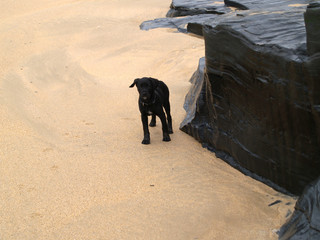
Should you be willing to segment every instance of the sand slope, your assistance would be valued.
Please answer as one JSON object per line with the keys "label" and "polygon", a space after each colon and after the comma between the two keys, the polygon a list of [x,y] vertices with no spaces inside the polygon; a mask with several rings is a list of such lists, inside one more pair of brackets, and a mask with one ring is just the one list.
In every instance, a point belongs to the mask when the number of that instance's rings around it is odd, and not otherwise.
{"label": "sand slope", "polygon": [[[1,117],[0,144],[0,239],[175,239],[272,239],[278,237],[274,232],[285,220],[288,210],[293,208],[294,200],[278,193],[264,185],[241,174],[201,147],[195,140],[177,129],[184,116],[183,101],[190,85],[188,80],[197,67],[198,59],[204,55],[203,40],[165,29],[158,29],[146,32],[138,29],[142,21],[164,16],[171,2],[161,0],[111,0],[84,1],[66,0],[56,1],[32,0],[27,2],[20,0],[1,3],[0,42],[0,113]],[[153,76],[166,82],[170,89],[174,131],[171,143],[161,142],[161,126],[151,129],[151,145],[145,146],[141,144],[142,130],[137,103],[138,91],[127,88],[135,77]],[[267,206],[279,198],[282,202],[273,206]]]}

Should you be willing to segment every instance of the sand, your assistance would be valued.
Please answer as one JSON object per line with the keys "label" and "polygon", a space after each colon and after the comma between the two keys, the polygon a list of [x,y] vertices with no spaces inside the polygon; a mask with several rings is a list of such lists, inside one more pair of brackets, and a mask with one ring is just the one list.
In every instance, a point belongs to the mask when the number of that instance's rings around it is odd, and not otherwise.
{"label": "sand", "polygon": [[[288,211],[292,210],[296,200],[277,192],[265,185],[241,174],[201,146],[198,142],[178,129],[184,117],[183,102],[190,85],[188,81],[197,67],[198,59],[204,56],[204,43],[202,39],[176,32],[171,29],[139,30],[139,24],[143,21],[165,16],[171,2],[167,0],[101,0],[91,1],[59,0],[17,0],[0,3],[0,44],[0,112],[1,118],[0,141],[0,240],[69,239],[238,239],[277,239],[276,231],[285,222]],[[137,101],[138,92],[128,87],[136,77],[151,76],[165,81],[170,88],[174,133],[171,142],[162,142],[161,126],[151,129],[151,145],[141,145],[143,135]],[[267,206],[277,200],[282,200],[279,204]]]}

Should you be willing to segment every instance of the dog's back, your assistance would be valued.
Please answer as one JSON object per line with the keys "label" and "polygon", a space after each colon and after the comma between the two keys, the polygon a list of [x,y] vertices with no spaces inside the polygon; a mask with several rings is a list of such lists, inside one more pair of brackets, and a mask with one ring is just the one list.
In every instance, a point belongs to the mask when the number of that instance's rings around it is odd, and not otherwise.
{"label": "dog's back", "polygon": [[[159,80],[158,79],[158,84],[156,90],[155,88],[155,93],[158,95],[161,100],[165,100],[169,101],[169,90],[166,84],[163,82]],[[163,105],[163,102],[162,103]]]}

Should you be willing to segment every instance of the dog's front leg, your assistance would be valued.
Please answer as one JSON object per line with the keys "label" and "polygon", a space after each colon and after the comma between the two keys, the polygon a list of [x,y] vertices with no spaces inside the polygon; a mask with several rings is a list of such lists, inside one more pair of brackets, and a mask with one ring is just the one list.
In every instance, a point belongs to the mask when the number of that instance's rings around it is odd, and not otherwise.
{"label": "dog's front leg", "polygon": [[142,144],[150,144],[150,135],[148,127],[148,116],[145,114],[141,114],[141,119],[143,127],[144,137],[143,142],[142,140]]}

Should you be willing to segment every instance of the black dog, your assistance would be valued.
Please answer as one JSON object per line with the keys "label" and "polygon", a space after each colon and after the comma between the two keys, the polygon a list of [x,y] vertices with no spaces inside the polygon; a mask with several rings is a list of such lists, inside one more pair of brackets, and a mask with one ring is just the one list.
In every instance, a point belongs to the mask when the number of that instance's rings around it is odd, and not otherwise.
{"label": "black dog", "polygon": [[[148,127],[148,115],[153,115],[149,126],[153,127],[156,126],[156,115],[160,118],[162,125],[163,137],[163,141],[171,141],[169,134],[173,133],[172,128],[172,119],[170,114],[169,91],[167,85],[163,82],[153,78],[143,77],[145,78],[135,79],[132,85],[130,85],[130,89],[136,85],[139,93],[139,107],[141,114],[141,118],[143,126],[144,138],[142,144],[150,144],[150,135]],[[166,112],[167,118],[166,117],[163,108],[164,108]]]}

